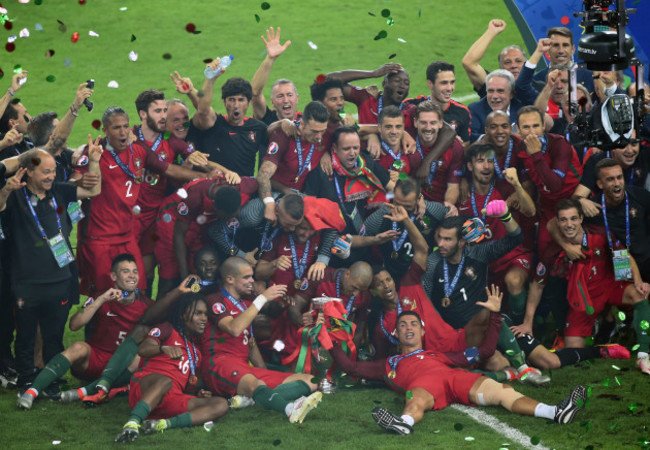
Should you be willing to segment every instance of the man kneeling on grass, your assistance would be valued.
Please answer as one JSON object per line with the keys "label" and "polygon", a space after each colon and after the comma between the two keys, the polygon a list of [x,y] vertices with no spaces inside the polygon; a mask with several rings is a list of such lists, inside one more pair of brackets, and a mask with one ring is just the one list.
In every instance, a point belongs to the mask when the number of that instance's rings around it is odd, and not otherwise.
{"label": "man kneeling on grass", "polygon": [[583,407],[587,397],[587,389],[583,386],[576,386],[569,396],[554,406],[541,403],[515,391],[511,386],[499,383],[480,374],[448,367],[449,361],[444,355],[422,350],[422,341],[424,330],[420,316],[412,311],[403,311],[398,318],[396,331],[402,353],[388,358],[385,365],[385,381],[397,392],[407,392],[407,401],[401,417],[381,407],[373,409],[372,414],[376,423],[386,430],[400,434],[411,434],[414,423],[421,420],[425,411],[442,409],[450,403],[457,403],[473,405],[500,405],[514,413],[550,419],[562,424],[570,423],[578,411]]}
{"label": "man kneeling on grass", "polygon": [[[139,346],[138,353],[144,360],[139,371],[133,375],[130,386],[129,401],[132,410],[129,419],[114,441],[120,443],[134,441],[139,435],[140,428],[145,435],[171,428],[187,427],[218,419],[228,412],[228,402],[222,397],[212,397],[211,392],[201,389],[197,391],[198,376],[201,354],[197,347],[199,337],[204,333],[207,323],[207,303],[201,294],[186,294],[180,297],[169,316],[169,321],[151,329],[148,336]],[[192,391],[196,396],[185,393]]]}

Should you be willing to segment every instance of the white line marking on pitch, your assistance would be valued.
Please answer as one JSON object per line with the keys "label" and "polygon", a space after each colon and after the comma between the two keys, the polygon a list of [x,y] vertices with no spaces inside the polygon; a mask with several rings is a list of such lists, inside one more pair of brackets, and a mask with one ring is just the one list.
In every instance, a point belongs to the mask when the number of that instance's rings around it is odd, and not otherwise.
{"label": "white line marking on pitch", "polygon": [[531,438],[517,429],[512,427],[493,416],[475,408],[457,404],[454,404],[450,407],[466,414],[476,421],[487,426],[499,434],[503,435],[508,439],[528,449],[543,450],[548,450],[550,449],[539,444],[535,446],[531,444]]}

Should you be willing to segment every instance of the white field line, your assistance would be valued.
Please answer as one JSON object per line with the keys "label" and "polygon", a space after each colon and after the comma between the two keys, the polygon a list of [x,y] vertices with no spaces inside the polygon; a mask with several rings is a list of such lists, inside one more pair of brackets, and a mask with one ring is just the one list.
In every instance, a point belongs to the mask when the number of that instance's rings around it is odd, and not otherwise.
{"label": "white field line", "polygon": [[548,447],[545,447],[540,444],[536,445],[531,445],[531,438],[517,429],[512,427],[507,424],[502,422],[495,417],[482,411],[482,410],[475,408],[457,404],[450,405],[450,407],[466,414],[476,421],[487,426],[499,434],[503,435],[510,441],[528,449],[543,450],[549,450]]}

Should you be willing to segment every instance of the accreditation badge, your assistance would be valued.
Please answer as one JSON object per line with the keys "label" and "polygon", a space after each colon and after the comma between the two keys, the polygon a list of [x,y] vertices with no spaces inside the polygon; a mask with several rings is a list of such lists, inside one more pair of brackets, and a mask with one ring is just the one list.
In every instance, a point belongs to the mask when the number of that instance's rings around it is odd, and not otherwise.
{"label": "accreditation badge", "polygon": [[630,280],[633,278],[628,250],[614,250],[612,259],[613,263],[615,278],[617,281],[624,280]]}
{"label": "accreditation badge", "polygon": [[74,257],[61,233],[59,233],[51,238],[47,240],[48,245],[58,264],[61,269],[74,261]]}

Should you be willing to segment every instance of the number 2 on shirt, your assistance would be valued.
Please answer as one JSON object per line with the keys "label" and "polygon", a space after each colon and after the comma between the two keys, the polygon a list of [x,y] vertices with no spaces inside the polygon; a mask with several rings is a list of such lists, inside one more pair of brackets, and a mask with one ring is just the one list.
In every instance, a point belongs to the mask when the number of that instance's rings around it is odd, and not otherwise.
{"label": "number 2 on shirt", "polygon": [[131,197],[134,195],[131,193],[131,189],[133,184],[131,180],[129,180],[125,182],[125,186],[127,187],[126,195],[125,196],[126,198]]}

